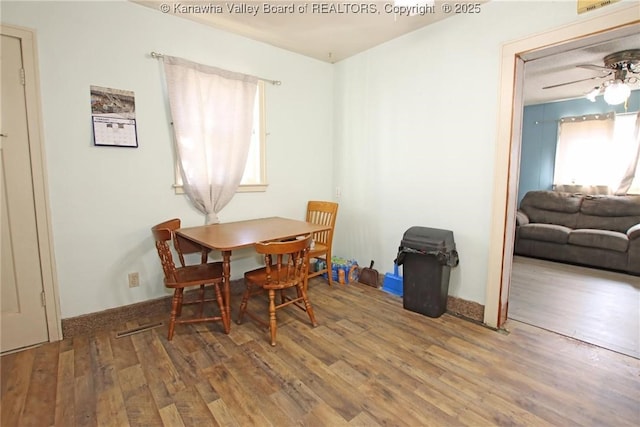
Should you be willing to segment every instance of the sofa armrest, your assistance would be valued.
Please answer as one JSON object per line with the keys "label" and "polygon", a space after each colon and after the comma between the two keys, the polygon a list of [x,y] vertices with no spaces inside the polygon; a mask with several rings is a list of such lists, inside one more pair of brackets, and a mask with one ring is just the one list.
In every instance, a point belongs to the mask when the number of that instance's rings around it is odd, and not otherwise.
{"label": "sofa armrest", "polygon": [[630,241],[636,239],[640,239],[640,223],[635,225],[628,229],[626,233]]}
{"label": "sofa armrest", "polygon": [[527,215],[523,212],[519,210],[516,213],[516,226],[520,226],[528,224],[530,221]]}
{"label": "sofa armrest", "polygon": [[631,274],[638,276],[640,276],[640,224],[637,224],[628,229],[626,233],[629,239],[628,259],[627,264],[627,271]]}

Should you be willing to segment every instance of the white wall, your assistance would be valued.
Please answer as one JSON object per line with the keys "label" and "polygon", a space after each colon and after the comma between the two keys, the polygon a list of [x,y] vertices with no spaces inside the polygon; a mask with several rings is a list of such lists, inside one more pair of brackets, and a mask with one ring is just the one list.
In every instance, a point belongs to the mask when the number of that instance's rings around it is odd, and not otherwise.
{"label": "white wall", "polygon": [[335,185],[342,188],[340,228],[343,232],[337,233],[335,245],[339,251],[362,261],[375,259],[380,271],[391,271],[404,230],[415,225],[453,230],[460,257],[460,265],[452,270],[449,293],[460,298],[485,304],[485,298],[492,206],[498,101],[502,44],[507,42],[609,12],[623,3],[578,17],[574,1],[493,1],[482,6],[481,13],[474,15],[458,15],[404,36],[337,64],[335,70]]}
{"label": "white wall", "polygon": [[[462,262],[452,272],[450,294],[485,305],[494,158],[501,44],[596,15],[599,11],[577,17],[575,1],[494,1],[482,6],[481,14],[452,17],[332,66],[133,4],[120,2],[1,2],[2,22],[36,29],[38,35],[44,126],[56,261],[63,319],[164,295],[159,266],[148,227],[164,219],[179,215],[187,225],[202,223],[202,218],[183,197],[172,194],[172,152],[159,63],[147,56],[152,50],[238,71],[283,81],[282,87],[267,87],[269,188],[266,193],[238,194],[220,214],[222,222],[268,215],[303,217],[305,199],[332,199],[336,185],[342,190],[334,247],[335,254],[355,258],[363,265],[373,258],[380,272],[390,271],[403,232],[413,224],[453,230]],[[91,84],[135,91],[140,149],[92,147],[88,90]],[[234,278],[256,262],[251,252],[236,255],[232,269]],[[128,289],[125,276],[131,271],[141,272],[141,288]]]}
{"label": "white wall", "polygon": [[[54,241],[62,319],[141,301],[165,295],[159,263],[149,227],[171,217],[181,217],[184,225],[199,225],[205,221],[184,197],[173,193],[173,158],[160,62],[148,56],[152,50],[219,67],[282,81],[282,86],[267,86],[268,162],[269,190],[265,193],[241,193],[219,214],[222,222],[273,215],[303,218],[307,199],[330,199],[333,193],[327,170],[332,161],[332,66],[327,64],[127,2],[13,2],[2,1],[2,23],[30,28],[37,31],[44,134]],[[93,147],[92,142],[89,88],[91,84],[135,91],[139,148]],[[234,278],[241,277],[243,271],[258,264],[257,258],[248,251],[237,255],[231,269]],[[127,283],[127,272],[140,271],[141,286],[130,290]]]}

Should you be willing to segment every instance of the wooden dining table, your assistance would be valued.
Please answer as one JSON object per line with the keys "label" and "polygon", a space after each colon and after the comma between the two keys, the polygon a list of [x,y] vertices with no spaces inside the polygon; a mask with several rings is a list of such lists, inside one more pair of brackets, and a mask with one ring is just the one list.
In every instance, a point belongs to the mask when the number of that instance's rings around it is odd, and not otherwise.
{"label": "wooden dining table", "polygon": [[232,251],[253,246],[256,242],[285,240],[330,229],[331,226],[315,224],[299,220],[277,217],[264,218],[183,228],[177,229],[176,235],[210,249],[222,252],[223,268],[224,303],[227,314],[227,322],[224,329],[228,333],[230,329],[230,297],[231,257]]}

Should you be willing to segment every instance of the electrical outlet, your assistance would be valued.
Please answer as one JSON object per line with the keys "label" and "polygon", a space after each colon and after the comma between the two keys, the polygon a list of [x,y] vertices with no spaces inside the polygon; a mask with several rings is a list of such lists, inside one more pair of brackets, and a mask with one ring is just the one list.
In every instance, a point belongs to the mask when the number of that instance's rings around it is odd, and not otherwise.
{"label": "electrical outlet", "polygon": [[129,286],[130,288],[137,287],[140,285],[139,273],[138,272],[128,273],[128,278]]}

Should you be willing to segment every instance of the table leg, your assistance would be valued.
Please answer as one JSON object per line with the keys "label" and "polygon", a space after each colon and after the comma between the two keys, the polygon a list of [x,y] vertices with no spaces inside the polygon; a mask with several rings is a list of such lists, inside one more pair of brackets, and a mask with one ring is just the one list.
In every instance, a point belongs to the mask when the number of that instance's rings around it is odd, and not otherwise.
{"label": "table leg", "polygon": [[222,251],[223,263],[223,274],[224,282],[223,280],[224,292],[224,302],[226,313],[226,321],[224,325],[224,329],[227,334],[230,332],[231,317],[230,308],[230,265],[231,251]]}

